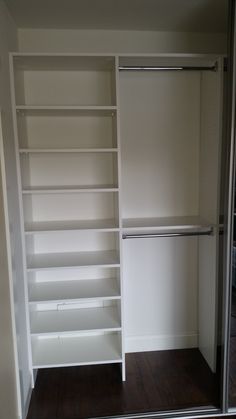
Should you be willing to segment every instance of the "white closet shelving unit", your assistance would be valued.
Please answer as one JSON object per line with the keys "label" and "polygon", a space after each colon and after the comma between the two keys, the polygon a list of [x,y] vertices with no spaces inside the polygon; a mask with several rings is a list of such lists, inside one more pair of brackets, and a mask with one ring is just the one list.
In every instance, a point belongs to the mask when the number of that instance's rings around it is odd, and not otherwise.
{"label": "white closet shelving unit", "polygon": [[[122,365],[122,376],[125,381],[125,346],[127,352],[190,347],[199,347],[211,369],[215,371],[217,338],[217,261],[219,221],[219,188],[221,128],[222,59],[214,56],[160,55],[133,56],[70,54],[30,54],[12,53],[11,58],[11,81],[21,210],[29,347],[32,369],[61,366],[118,363]],[[152,237],[156,239],[145,241],[135,239]],[[126,318],[124,334],[124,310]],[[126,292],[124,300],[123,286]]]}
{"label": "white closet shelving unit", "polygon": [[29,344],[33,369],[48,367],[113,363],[120,363],[122,367],[122,376],[125,381],[125,362],[122,336],[123,328],[121,255],[120,176],[119,111],[117,97],[117,59],[113,56],[29,54],[11,54],[12,93],[18,168],[20,197],[22,216],[22,238],[25,251],[25,290],[27,295]]}

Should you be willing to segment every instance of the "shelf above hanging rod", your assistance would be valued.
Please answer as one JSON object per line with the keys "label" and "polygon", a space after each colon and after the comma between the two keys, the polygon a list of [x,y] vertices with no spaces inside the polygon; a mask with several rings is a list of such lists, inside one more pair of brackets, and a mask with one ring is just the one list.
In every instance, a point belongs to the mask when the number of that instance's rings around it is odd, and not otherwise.
{"label": "shelf above hanging rod", "polygon": [[171,237],[176,237],[195,236],[208,236],[213,235],[213,227],[210,227],[209,229],[202,231],[182,232],[159,233],[148,233],[128,234],[123,234],[122,237],[123,239],[127,239],[146,238],[152,238]]}
{"label": "shelf above hanging rod", "polygon": [[141,66],[143,65],[137,66],[127,66],[123,65],[119,66],[119,71],[212,71],[216,72],[217,70],[217,63],[213,64],[215,65],[205,66],[146,66]]}

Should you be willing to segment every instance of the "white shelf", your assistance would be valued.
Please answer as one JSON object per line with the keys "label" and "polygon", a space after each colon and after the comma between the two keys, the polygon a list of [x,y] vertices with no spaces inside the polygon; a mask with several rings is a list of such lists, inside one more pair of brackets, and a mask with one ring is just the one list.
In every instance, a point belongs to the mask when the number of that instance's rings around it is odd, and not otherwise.
{"label": "white shelf", "polygon": [[93,266],[104,267],[119,267],[119,257],[118,252],[114,251],[99,251],[95,252],[91,252],[69,253],[58,253],[38,254],[30,255],[27,261],[28,271],[49,270],[54,269],[82,267],[89,267]]}
{"label": "white shelf", "polygon": [[86,365],[118,363],[122,363],[121,347],[118,334],[113,333],[100,336],[72,337],[41,339],[32,339],[33,365],[35,369],[41,368],[67,366]]}
{"label": "white shelf", "polygon": [[71,309],[40,311],[31,312],[31,335],[64,334],[74,332],[84,332],[107,331],[120,331],[121,327],[117,307],[107,307],[105,308],[91,308]]}
{"label": "white shelf", "polygon": [[23,154],[38,153],[117,153],[118,149],[116,148],[66,148],[62,149],[58,148],[41,148],[43,149],[37,148],[21,148],[20,150],[19,148],[19,153]]}
{"label": "white shelf", "polygon": [[30,106],[23,105],[19,106],[16,106],[16,110],[18,114],[22,117],[35,117],[39,116],[40,117],[44,116],[48,117],[48,116],[52,117],[57,116],[65,116],[86,117],[84,116],[93,117],[112,117],[116,114],[117,108],[114,106]]}
{"label": "white shelf", "polygon": [[50,232],[73,231],[87,231],[85,230],[100,232],[114,232],[119,231],[119,227],[117,224],[116,220],[112,219],[104,219],[100,220],[81,220],[59,221],[45,221],[25,223],[25,234],[47,233]]}
{"label": "white shelf", "polygon": [[79,280],[40,282],[35,282],[30,284],[29,289],[29,303],[58,302],[67,302],[69,301],[74,302],[86,299],[87,300],[91,299],[102,300],[116,300],[120,299],[120,292],[117,279],[115,278],[107,278],[103,279]]}
{"label": "white shelf", "polygon": [[22,191],[23,194],[36,194],[67,193],[78,193],[99,192],[115,192],[119,191],[117,186],[105,185],[87,185],[85,186],[64,186],[42,187],[32,187],[24,188]]}
{"label": "white shelf", "polygon": [[177,217],[169,217],[147,218],[135,218],[123,219],[123,233],[136,232],[155,232],[181,232],[204,232],[208,230],[212,227],[212,224],[198,216],[181,216]]}

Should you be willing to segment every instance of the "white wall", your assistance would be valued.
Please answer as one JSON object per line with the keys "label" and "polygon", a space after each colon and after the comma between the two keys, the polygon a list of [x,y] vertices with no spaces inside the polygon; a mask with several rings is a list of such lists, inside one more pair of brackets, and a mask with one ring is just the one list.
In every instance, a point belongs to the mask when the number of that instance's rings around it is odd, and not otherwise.
{"label": "white wall", "polygon": [[1,239],[0,254],[0,271],[1,275],[0,286],[0,331],[1,335],[0,344],[0,392],[1,396],[0,407],[0,417],[4,418],[7,417],[14,419],[18,417],[18,413],[21,409],[19,401],[19,393],[18,366],[16,348],[15,342],[16,340],[15,325],[12,319],[14,307],[12,289],[9,281],[11,269],[10,264],[9,233],[8,214],[6,202],[6,187],[4,175],[4,164],[1,129],[1,123],[0,125],[0,159],[1,163],[0,178],[0,235]]}
{"label": "white wall", "polygon": [[[19,225],[19,213],[17,192],[15,153],[12,118],[10,95],[9,64],[8,52],[13,50],[17,50],[18,46],[17,39],[17,29],[5,6],[1,0],[0,1],[0,106],[2,113],[2,124],[5,162],[6,167],[7,197],[7,203],[9,212],[10,226],[10,247],[12,258],[12,266],[10,266],[10,271],[12,268],[12,279],[14,291],[15,320],[16,326],[18,358],[19,371],[18,371],[21,388],[21,394],[23,410],[28,398],[29,392],[31,385],[28,361],[28,352],[26,342],[26,333],[23,282],[23,274],[21,254],[21,243]],[[14,358],[10,361],[9,357],[12,352],[12,348],[13,343],[10,337],[13,332],[7,329],[12,327],[10,319],[4,324],[0,323],[1,342],[8,337],[9,341],[4,353],[2,346],[0,350],[2,363],[10,363],[8,370],[12,377],[7,389],[6,385],[7,381],[5,376],[0,373],[0,376],[7,394],[6,401],[6,407],[11,411],[16,404],[15,399],[15,386],[12,369],[14,365]],[[9,311],[10,307],[9,294],[9,281],[7,269],[7,259],[4,254],[4,249],[2,249],[1,270],[1,281],[5,279],[4,289],[0,293],[0,305],[1,309],[0,320],[10,315]],[[15,415],[6,412],[0,415],[1,418],[5,418],[14,419]],[[0,219],[0,223],[4,225],[3,213],[1,213]],[[1,246],[4,246],[5,241],[1,239]],[[0,406],[2,406],[2,393],[0,390],[1,396]],[[5,314],[2,312],[6,310]]]}
{"label": "white wall", "polygon": [[174,33],[147,31],[136,31],[76,30],[59,30],[37,29],[21,29],[18,31],[19,41],[19,47],[20,51],[29,52],[33,51],[44,52],[91,52],[132,53],[153,53],[158,52],[163,53],[167,52],[188,53],[225,53],[227,45],[226,34],[220,34],[181,33]]}

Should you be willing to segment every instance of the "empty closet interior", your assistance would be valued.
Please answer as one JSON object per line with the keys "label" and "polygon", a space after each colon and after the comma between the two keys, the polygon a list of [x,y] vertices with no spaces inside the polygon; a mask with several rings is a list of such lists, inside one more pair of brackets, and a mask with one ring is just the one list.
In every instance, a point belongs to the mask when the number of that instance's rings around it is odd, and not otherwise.
{"label": "empty closet interior", "polygon": [[222,59],[216,57],[102,56],[13,54],[12,61],[14,114],[15,119],[24,229],[25,258],[29,350],[33,370],[44,368],[119,363],[122,367],[121,381],[129,380],[125,373],[125,353],[129,353],[198,348],[212,373],[216,373],[217,325],[217,277],[218,185],[221,130]]}
{"label": "empty closet interior", "polygon": [[[12,149],[15,157],[17,187],[14,195],[18,206],[19,252],[21,256],[21,274],[16,279],[16,314],[19,329],[18,356],[27,360],[27,368],[21,371],[22,405],[29,405],[28,419],[48,419],[60,411],[59,419],[128,415],[148,412],[217,410],[220,405],[220,361],[217,352],[220,344],[218,278],[220,179],[221,175],[224,43],[216,27],[214,35],[220,39],[222,47],[216,48],[210,37],[205,52],[194,46],[198,37],[190,35],[192,46],[170,51],[148,46],[149,42],[131,26],[130,35],[124,27],[116,35],[106,28],[111,43],[103,49],[103,41],[96,42],[94,31],[88,27],[81,46],[76,44],[82,34],[69,46],[72,34],[66,39],[68,29],[40,28],[35,19],[36,28],[31,30],[29,20],[24,29],[18,31],[19,46],[9,52],[9,72],[11,96],[11,113],[14,138]],[[12,0],[9,5],[9,13],[23,25],[24,17]],[[35,17],[36,10],[29,8],[29,16]],[[133,51],[131,33],[137,40]],[[128,47],[124,46],[122,36],[127,37]],[[172,16],[169,8],[163,16]]]}

